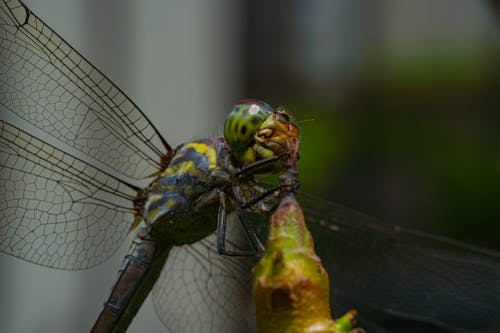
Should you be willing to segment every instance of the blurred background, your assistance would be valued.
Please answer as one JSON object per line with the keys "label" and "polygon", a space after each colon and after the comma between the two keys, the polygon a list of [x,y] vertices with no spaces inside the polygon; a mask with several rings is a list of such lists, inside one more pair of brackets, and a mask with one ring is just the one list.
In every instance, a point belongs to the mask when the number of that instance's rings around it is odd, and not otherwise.
{"label": "blurred background", "polygon": [[391,223],[415,227],[485,246],[499,247],[500,141],[500,35],[491,7],[484,1],[293,1],[284,6],[257,1],[246,6],[244,95],[258,96],[274,104],[284,104],[301,120],[313,120],[302,124],[301,161],[301,180],[305,191],[318,193]]}
{"label": "blurred background", "polygon": [[[150,118],[173,146],[194,138],[220,135],[224,119],[231,105],[243,98],[259,98],[275,106],[284,105],[294,114],[302,130],[300,171],[301,189],[364,212],[386,222],[454,238],[483,247],[500,250],[500,153],[500,37],[498,7],[494,2],[475,0],[289,1],[137,1],[28,0],[26,5],[116,83]],[[99,267],[82,272],[60,272],[36,266],[4,255],[0,257],[1,271],[0,332],[71,332],[75,321],[79,322],[83,332],[89,329],[109,288],[127,245],[121,252]],[[161,332],[165,329],[156,317],[149,301],[130,328],[130,332]],[[20,320],[21,312],[32,320]],[[57,322],[53,321],[54,313],[60,314]]]}

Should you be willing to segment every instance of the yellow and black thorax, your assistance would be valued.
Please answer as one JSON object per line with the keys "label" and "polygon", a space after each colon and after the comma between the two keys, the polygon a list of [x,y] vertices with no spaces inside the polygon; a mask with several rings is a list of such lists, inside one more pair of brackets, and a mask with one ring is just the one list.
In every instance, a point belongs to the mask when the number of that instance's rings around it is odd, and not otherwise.
{"label": "yellow and black thorax", "polygon": [[[299,133],[298,129],[293,123],[285,110],[273,110],[265,103],[254,100],[245,100],[235,105],[229,114],[224,127],[224,138],[201,139],[178,146],[165,165],[164,169],[150,185],[140,193],[137,200],[138,216],[150,226],[163,221],[174,224],[177,218],[186,219],[201,215],[206,211],[216,209],[217,205],[215,201],[214,191],[222,191],[231,200],[235,198],[232,189],[235,172],[253,163],[269,159],[286,153],[287,148],[285,142],[287,136],[298,137]],[[277,160],[252,170],[251,174],[245,176],[245,182],[254,184],[253,174],[277,172],[281,167],[281,161]]]}

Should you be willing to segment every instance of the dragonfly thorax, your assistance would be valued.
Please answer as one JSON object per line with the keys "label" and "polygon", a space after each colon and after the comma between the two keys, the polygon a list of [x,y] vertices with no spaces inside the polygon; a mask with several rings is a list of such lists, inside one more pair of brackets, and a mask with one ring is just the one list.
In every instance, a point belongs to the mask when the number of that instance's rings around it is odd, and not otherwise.
{"label": "dragonfly thorax", "polygon": [[[293,124],[287,111],[278,109],[274,111],[267,103],[257,100],[251,99],[241,101],[232,108],[226,120],[224,127],[224,137],[230,149],[237,165],[241,167],[255,162],[272,158],[283,154],[287,152],[286,141],[286,137],[299,137],[299,129]],[[272,173],[281,170],[281,163],[279,162],[268,164],[263,168],[256,169],[253,173]]]}
{"label": "dragonfly thorax", "polygon": [[183,214],[194,215],[211,206],[217,207],[217,191],[226,191],[230,184],[230,174],[235,168],[229,163],[230,159],[224,141],[219,139],[202,139],[196,141],[180,145],[176,150],[166,168],[148,187],[141,192],[137,204],[140,217],[150,226],[165,222],[169,224],[176,223]]}

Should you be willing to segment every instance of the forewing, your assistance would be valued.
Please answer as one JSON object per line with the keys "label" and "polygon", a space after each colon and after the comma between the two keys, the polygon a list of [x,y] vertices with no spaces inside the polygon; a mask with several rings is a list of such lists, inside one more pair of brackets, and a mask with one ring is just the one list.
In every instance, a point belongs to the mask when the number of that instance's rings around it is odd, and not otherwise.
{"label": "forewing", "polygon": [[[255,332],[253,308],[251,297],[251,269],[256,263],[256,257],[231,257],[218,254],[215,239],[215,233],[203,240],[194,244],[174,248],[171,252],[161,274],[152,291],[153,302],[158,315],[170,332],[215,332],[240,333]],[[248,241],[240,230],[235,219],[228,224],[226,242],[234,249],[247,245]]]}
{"label": "forewing", "polygon": [[459,332],[485,332],[500,310],[500,254],[483,250],[455,241],[422,233],[384,225],[362,214],[341,206],[311,196],[303,195],[298,198],[306,216],[306,221],[313,235],[317,252],[329,272],[332,287],[331,296],[336,314],[351,308],[357,309],[361,315],[378,322],[400,318],[426,322]]}
{"label": "forewing", "polygon": [[115,252],[125,238],[134,218],[132,203],[136,191],[115,178],[78,159],[74,158],[55,148],[0,120],[0,249],[9,254],[45,266],[63,269],[83,269],[98,264]]}
{"label": "forewing", "polygon": [[116,86],[19,1],[1,0],[0,9],[0,103],[26,121],[55,138],[118,171],[134,179],[142,179],[158,171],[161,162],[161,158],[169,147],[138,107]]}

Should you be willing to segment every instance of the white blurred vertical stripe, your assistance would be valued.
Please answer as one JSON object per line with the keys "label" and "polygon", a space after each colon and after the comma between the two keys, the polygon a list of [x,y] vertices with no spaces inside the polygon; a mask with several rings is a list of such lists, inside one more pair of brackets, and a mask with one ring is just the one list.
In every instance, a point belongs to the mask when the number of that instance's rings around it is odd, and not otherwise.
{"label": "white blurred vertical stripe", "polygon": [[[225,111],[238,97],[239,78],[238,29],[238,4],[229,0],[210,2],[200,0],[150,1],[135,1],[27,0],[26,5],[107,76],[133,100],[154,123],[173,147],[192,138],[214,135],[223,120]],[[101,265],[90,270],[78,271],[59,271],[35,265],[0,253],[0,332],[24,333],[39,332],[85,332],[89,331],[110,288],[129,243],[127,241],[117,254]],[[165,328],[156,317],[151,302],[148,298],[127,332],[165,332]]]}

